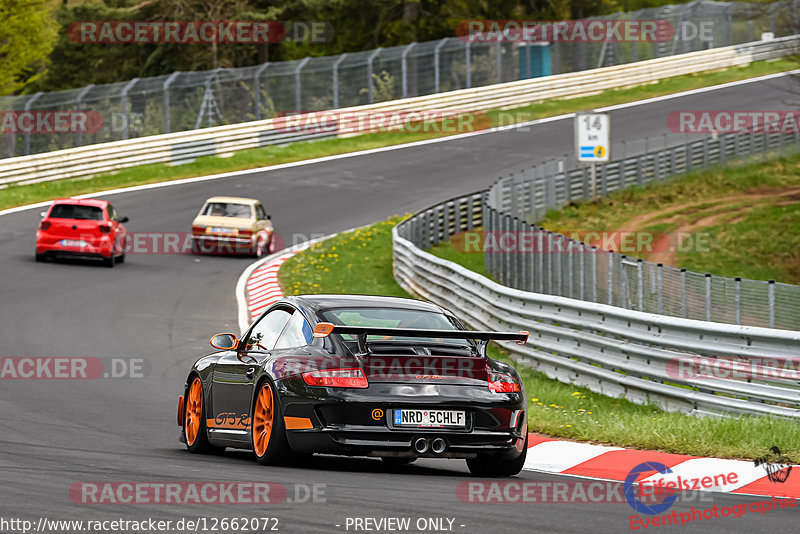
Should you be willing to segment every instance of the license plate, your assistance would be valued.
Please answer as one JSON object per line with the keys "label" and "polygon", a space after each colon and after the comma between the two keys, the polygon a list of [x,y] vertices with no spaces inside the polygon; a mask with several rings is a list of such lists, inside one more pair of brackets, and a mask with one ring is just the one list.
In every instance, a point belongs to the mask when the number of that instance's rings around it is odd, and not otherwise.
{"label": "license plate", "polygon": [[433,427],[449,427],[466,428],[466,416],[465,411],[455,410],[430,410],[408,409],[394,409],[394,426]]}
{"label": "license plate", "polygon": [[229,228],[211,227],[210,230],[211,233],[222,234],[233,234],[238,233],[236,229]]}
{"label": "license plate", "polygon": [[88,243],[84,241],[80,240],[74,240],[65,239],[61,240],[61,245],[67,247],[84,247],[88,245]]}

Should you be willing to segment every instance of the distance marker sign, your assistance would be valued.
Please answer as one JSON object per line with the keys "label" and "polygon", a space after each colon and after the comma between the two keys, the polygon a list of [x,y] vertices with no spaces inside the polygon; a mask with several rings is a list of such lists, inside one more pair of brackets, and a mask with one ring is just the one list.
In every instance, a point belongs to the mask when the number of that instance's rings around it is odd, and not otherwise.
{"label": "distance marker sign", "polygon": [[575,118],[575,130],[576,152],[578,161],[585,162],[606,162],[610,160],[610,117],[608,113],[578,112]]}

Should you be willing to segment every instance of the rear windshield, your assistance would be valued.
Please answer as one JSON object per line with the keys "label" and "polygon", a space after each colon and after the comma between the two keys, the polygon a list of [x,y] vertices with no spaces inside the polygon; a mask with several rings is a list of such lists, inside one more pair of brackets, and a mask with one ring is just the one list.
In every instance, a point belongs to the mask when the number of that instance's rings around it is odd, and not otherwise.
{"label": "rear windshield", "polygon": [[[402,309],[380,308],[336,308],[322,312],[323,317],[334,325],[397,328],[429,329],[436,330],[458,330],[457,326],[444,314],[433,312]],[[368,340],[373,341],[385,340],[392,341],[442,342],[460,345],[468,345],[469,341],[461,339],[438,339],[422,337],[368,336]],[[355,336],[343,335],[344,339],[355,339]]]}
{"label": "rear windshield", "polygon": [[209,216],[218,216],[236,218],[251,218],[251,206],[246,204],[215,202],[206,204],[200,215]]}
{"label": "rear windshield", "polygon": [[103,212],[101,208],[93,206],[84,205],[62,204],[55,204],[49,214],[49,218],[69,219],[92,220],[103,221]]}

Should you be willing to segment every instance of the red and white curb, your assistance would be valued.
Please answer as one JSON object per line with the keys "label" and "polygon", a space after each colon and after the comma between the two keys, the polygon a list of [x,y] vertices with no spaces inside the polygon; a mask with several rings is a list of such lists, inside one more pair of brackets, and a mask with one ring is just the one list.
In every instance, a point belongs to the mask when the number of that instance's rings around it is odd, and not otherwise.
{"label": "red and white curb", "polygon": [[[638,484],[663,480],[663,485],[673,481],[684,490],[694,491],[698,490],[773,497],[800,498],[800,472],[795,477],[789,476],[784,483],[771,482],[763,466],[755,466],[753,462],[692,456],[606,446],[560,440],[529,433],[528,451],[524,469],[567,476],[623,482],[633,468],[644,462],[657,462],[671,469],[672,473],[656,474],[636,480]],[[253,264],[241,276],[237,293],[246,288],[245,306],[240,301],[240,326],[242,331],[270,305],[283,296],[278,281],[278,271],[285,260],[314,243],[308,242],[270,256]],[[246,312],[243,325],[242,308]],[[725,484],[712,484],[719,481]]]}
{"label": "red and white curb", "polygon": [[665,484],[673,482],[684,490],[699,490],[759,496],[800,498],[800,475],[788,476],[783,483],[772,482],[763,466],[757,466],[751,461],[708,458],[642,450],[628,449],[559,440],[529,433],[528,451],[524,469],[529,470],[585,478],[619,481],[624,481],[633,468],[644,462],[657,462],[671,469],[672,473],[656,474],[636,480],[639,484],[663,480]]}

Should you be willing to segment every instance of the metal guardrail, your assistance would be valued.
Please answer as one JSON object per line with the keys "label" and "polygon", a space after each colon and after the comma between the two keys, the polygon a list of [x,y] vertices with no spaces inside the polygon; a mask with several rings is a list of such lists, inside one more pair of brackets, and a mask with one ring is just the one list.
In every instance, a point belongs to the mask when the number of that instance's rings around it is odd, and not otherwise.
{"label": "metal guardrail", "polygon": [[[496,330],[528,330],[531,334],[528,345],[521,347],[512,343],[501,343],[517,361],[560,381],[588,387],[592,391],[641,403],[652,402],[667,410],[707,414],[735,413],[800,418],[800,385],[799,381],[769,376],[790,361],[796,367],[800,349],[800,333],[754,327],[728,325],[659,315],[557,296],[522,291],[501,285],[452,262],[438,258],[420,249],[462,231],[472,230],[481,223],[481,192],[463,196],[422,211],[393,229],[394,275],[399,284],[411,293],[452,310],[474,328]],[[766,364],[764,376],[755,373],[750,379],[724,378],[693,378],[676,372],[679,361],[697,361],[692,358],[703,358],[733,366],[749,362],[755,365]]]}
{"label": "metal guardrail", "polygon": [[[557,98],[568,98],[591,94],[607,89],[638,85],[678,75],[742,65],[758,60],[781,57],[794,53],[800,44],[800,35],[666,57],[619,66],[607,67],[577,73],[563,74],[381,103],[338,110],[336,114],[396,111],[424,111],[428,110],[464,112],[514,108],[530,103]],[[276,127],[273,119],[196,130],[131,139],[0,160],[0,188],[13,184],[27,184],[69,178],[78,178],[140,165],[156,163],[181,164],[203,155],[225,156],[240,150],[337,135],[334,129],[315,127],[314,119],[302,120],[303,128],[285,128],[286,121],[278,122],[285,127]]]}
{"label": "metal guardrail", "polygon": [[[44,133],[5,133],[0,144],[0,157],[13,157],[108,142],[271,118],[278,113],[336,109],[483,86],[542,75],[568,73],[755,41],[765,31],[780,37],[798,32],[798,4],[793,0],[766,3],[716,2],[704,0],[597,17],[590,20],[660,20],[675,27],[673,39],[657,42],[560,42],[527,44],[471,41],[452,37],[444,39],[325,57],[315,57],[236,68],[174,73],[107,84],[91,84],[81,88],[0,98],[0,111],[66,111],[91,110],[105,119],[101,130],[55,135]],[[683,23],[694,23],[693,32],[681,32]]]}
{"label": "metal guardrail", "polygon": [[[549,209],[559,209],[572,202],[589,200],[593,196],[589,167],[569,168],[568,164],[546,164],[500,179],[489,189],[483,215],[486,235],[492,235],[495,243],[525,238],[530,244],[525,250],[512,247],[510,253],[498,246],[484,254],[488,273],[502,284],[527,291],[573,298],[656,314],[723,323],[800,330],[800,286],[775,282],[723,277],[641,260],[628,255],[601,249],[536,226]],[[761,133],[725,134],[715,139],[708,136],[688,144],[646,152],[640,155],[597,166],[596,189],[600,196],[633,186],[641,186],[695,170],[741,164],[754,156],[763,159],[769,154],[780,155],[800,150],[800,133]],[[634,239],[650,236],[649,249],[659,240],[653,232],[633,232]],[[678,249],[679,242],[663,242],[665,248]]]}

